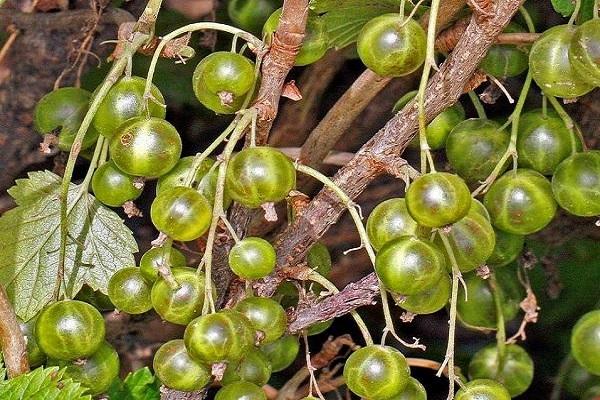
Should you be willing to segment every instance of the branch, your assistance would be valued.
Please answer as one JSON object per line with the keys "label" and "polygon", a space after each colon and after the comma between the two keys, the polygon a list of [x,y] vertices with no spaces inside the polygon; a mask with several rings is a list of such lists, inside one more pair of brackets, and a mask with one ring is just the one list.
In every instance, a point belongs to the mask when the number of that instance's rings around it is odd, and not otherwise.
{"label": "branch", "polygon": [[26,341],[21,331],[15,314],[4,287],[0,285],[0,341],[4,359],[8,372],[8,377],[13,378],[29,371],[29,366],[27,356]]}
{"label": "branch", "polygon": [[[300,158],[303,164],[316,168],[318,165],[344,134],[358,116],[383,88],[390,82],[391,78],[381,77],[367,69],[340,98],[309,136],[303,147]],[[465,0],[450,0],[445,2],[438,15],[438,26],[443,26],[453,19],[465,4]],[[421,21],[422,25],[426,26],[428,22],[428,17],[424,16]]]}
{"label": "branch", "polygon": [[[90,9],[66,11],[54,13],[24,13],[11,9],[0,9],[0,19],[3,25],[14,25],[19,29],[27,30],[28,29],[47,30],[60,29],[65,27],[82,25],[96,17],[95,11]],[[127,11],[120,9],[111,9],[102,14],[101,23],[120,25],[121,23],[130,22],[135,19]]]}
{"label": "branch", "polygon": [[327,297],[318,303],[306,308],[299,307],[290,318],[292,321],[288,327],[288,332],[291,334],[297,333],[310,326],[316,323],[330,320],[346,314],[359,307],[375,304],[375,300],[379,294],[379,287],[377,278],[373,273],[358,281],[348,284],[343,290],[336,294]]}
{"label": "branch", "polygon": [[[441,67],[439,72],[431,79],[426,92],[425,103],[427,121],[430,121],[442,111],[456,102],[474,73],[485,54],[521,4],[521,0],[509,0],[497,3],[496,11],[492,17],[483,19],[472,18],[471,22],[455,49]],[[333,180],[350,198],[354,199],[363,192],[370,182],[384,173],[380,161],[393,162],[399,157],[417,132],[417,123],[418,113],[415,101],[412,101],[365,144],[350,163],[338,171]],[[277,245],[278,267],[275,274],[267,278],[257,285],[258,295],[271,295],[285,276],[285,269],[301,262],[309,246],[321,237],[332,224],[336,222],[345,207],[329,189],[323,189],[311,202],[293,224],[280,235]]]}
{"label": "branch", "polygon": [[269,137],[269,144],[273,146],[285,145],[289,146],[302,145],[310,131],[317,125],[319,114],[319,109],[322,105],[322,98],[334,78],[346,60],[340,52],[331,50],[319,61],[307,67],[302,73],[297,82],[303,97],[300,101],[288,101],[284,103]]}
{"label": "branch", "polygon": [[296,56],[301,48],[305,33],[306,22],[308,14],[308,0],[285,0],[279,24],[272,41],[271,48],[263,60],[262,73],[262,81],[254,107],[258,110],[258,129],[256,138],[257,144],[266,144],[270,129],[277,114],[279,103],[285,80],[295,61]]}

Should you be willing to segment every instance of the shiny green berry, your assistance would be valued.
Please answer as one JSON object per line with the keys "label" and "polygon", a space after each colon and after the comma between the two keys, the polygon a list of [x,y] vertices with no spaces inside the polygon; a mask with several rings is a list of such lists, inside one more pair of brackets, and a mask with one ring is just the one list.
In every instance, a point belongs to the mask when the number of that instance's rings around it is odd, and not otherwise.
{"label": "shiny green berry", "polygon": [[265,400],[267,399],[264,391],[258,386],[252,383],[243,381],[237,381],[224,386],[219,390],[215,396],[215,400]]}
{"label": "shiny green berry", "polygon": [[534,366],[533,361],[527,352],[521,347],[515,344],[507,344],[505,347],[505,353],[502,358],[502,367],[499,366],[499,350],[497,346],[493,344],[483,348],[476,353],[471,360],[468,369],[470,379],[492,379],[504,385],[513,398],[525,392],[530,386],[533,380],[534,372]]}
{"label": "shiny green berry", "polygon": [[258,279],[269,275],[275,267],[276,263],[276,254],[272,245],[267,241],[261,238],[255,237],[248,237],[241,240],[234,245],[230,251],[229,256],[229,265],[233,272],[238,276],[245,279]]}
{"label": "shiny green berry", "polygon": [[190,355],[199,362],[210,364],[220,362],[237,362],[253,347],[255,340],[255,332],[250,321],[240,312],[232,310],[223,310],[217,313],[200,316],[189,323],[184,334],[185,345]]}
{"label": "shiny green berry", "polygon": [[572,66],[580,77],[588,83],[596,86],[600,86],[600,57],[598,57],[600,45],[600,20],[596,19],[592,19],[577,27],[571,41],[569,48],[569,59]]}
{"label": "shiny green berry", "polygon": [[376,17],[365,24],[359,34],[357,42],[357,51],[362,62],[370,69],[378,75],[389,77],[398,77],[407,75],[418,69],[424,63],[426,50],[426,35],[422,27],[415,21],[411,19],[404,20],[397,14],[390,13]]}
{"label": "shiny green berry", "polygon": [[550,182],[539,172],[527,169],[510,170],[494,182],[484,197],[484,204],[490,213],[492,224],[501,230],[514,234],[525,235],[538,232],[550,223],[556,213],[557,205],[554,199]]}
{"label": "shiny green berry", "polygon": [[456,395],[455,400],[510,400],[511,398],[509,393],[505,387],[502,384],[490,379],[478,379],[466,383],[464,387],[459,390]]}
{"label": "shiny green berry", "polygon": [[220,51],[212,53],[200,61],[193,74],[193,89],[198,100],[207,108],[219,114],[231,114],[240,110],[247,98],[252,92],[255,86],[255,66],[251,60],[240,54],[224,51]]}
{"label": "shiny green berry", "polygon": [[[162,119],[166,116],[166,109],[164,97],[156,86],[151,85],[151,99],[144,99],[144,94],[146,83],[146,79],[134,76],[129,78],[125,77],[119,80],[109,91],[101,103],[93,119],[92,124],[101,135],[110,138],[116,133],[118,128],[126,121],[132,118],[146,116]],[[146,110],[146,103],[148,107]]]}
{"label": "shiny green berry", "polygon": [[593,375],[600,375],[600,310],[595,310],[583,315],[578,321],[574,327],[571,336],[571,349],[573,356],[578,363]]}
{"label": "shiny green berry", "polygon": [[516,260],[523,250],[525,241],[525,237],[521,235],[513,234],[496,229],[494,231],[496,240],[493,252],[489,257],[487,263],[496,267],[501,267],[507,265]]}
{"label": "shiny green berry", "polygon": [[[78,130],[88,110],[90,101],[91,93],[85,90],[74,87],[63,87],[55,90],[45,95],[36,105],[33,118],[34,127],[39,133],[43,134],[58,133],[58,146],[61,151],[70,151],[72,145]],[[82,150],[87,149],[96,143],[98,137],[98,133],[94,127],[90,125],[82,141]]]}
{"label": "shiny green berry", "polygon": [[62,300],[54,303],[46,307],[39,315],[35,328],[36,339],[42,351],[51,358],[62,360],[73,360],[87,357],[95,353],[104,341],[105,335],[105,327],[103,318],[99,311],[89,304],[75,300]]}
{"label": "shiny green berry", "polygon": [[271,364],[272,368],[272,372],[279,372],[289,367],[297,357],[299,352],[299,344],[298,337],[287,335],[281,337],[273,342],[261,346],[260,350],[267,358]]}
{"label": "shiny green berry", "polygon": [[600,151],[595,150],[575,154],[563,161],[556,169],[552,181],[552,191],[556,200],[561,207],[573,215],[582,216],[595,216],[600,215]]}
{"label": "shiny green berry", "polygon": [[173,287],[164,278],[158,278],[152,287],[151,294],[151,299],[152,305],[161,318],[172,323],[182,325],[186,325],[201,314],[204,303],[204,295],[206,279],[203,273],[199,273],[196,269],[185,267],[180,267],[171,269],[172,277],[177,285]]}
{"label": "shiny green berry", "polygon": [[271,364],[266,355],[257,349],[253,349],[246,354],[239,363],[228,364],[221,381],[223,385],[238,381],[246,381],[261,386],[265,385],[268,381],[271,375],[272,369]]}
{"label": "shiny green berry", "polygon": [[[480,64],[480,68],[488,74],[497,78],[505,79],[519,75],[528,69],[528,55],[527,50],[511,44],[496,44],[491,46],[486,55]],[[523,28],[517,24],[511,22],[504,30],[505,33],[511,33],[524,32]]]}
{"label": "shiny green berry", "polygon": [[252,296],[240,301],[234,308],[244,315],[251,323],[253,328],[259,333],[262,338],[261,343],[270,343],[280,338],[284,334],[287,327],[287,316],[285,311],[279,303],[269,298]]}
{"label": "shiny green berry", "polygon": [[427,241],[408,236],[404,236],[389,242],[377,253],[375,264],[375,269],[379,278],[387,289],[398,294],[407,295],[413,295],[433,287],[446,273],[444,256],[434,245]]}
{"label": "shiny green berry", "polygon": [[343,375],[350,390],[358,396],[375,399],[387,399],[400,394],[409,383],[410,371],[408,364],[404,356],[397,350],[388,346],[376,345],[369,345],[353,352],[347,360],[343,371]]}
{"label": "shiny green berry", "polygon": [[188,354],[182,339],[176,339],[163,344],[157,351],[154,356],[153,363],[153,368],[156,375],[163,385],[176,390],[189,392],[199,390],[207,385],[211,379],[211,371],[209,367],[199,363],[192,359]]}
{"label": "shiny green berry", "polygon": [[291,160],[279,150],[269,147],[251,147],[243,150],[233,156],[227,168],[226,185],[232,198],[243,205],[250,208],[256,208],[266,202],[278,202],[284,199],[295,186],[296,182],[296,174],[294,166]]}
{"label": "shiny green berry", "polygon": [[150,298],[151,285],[142,275],[139,268],[135,267],[129,267],[117,271],[111,278],[108,285],[108,294],[111,301],[118,310],[130,314],[141,314],[152,309],[152,304]]}
{"label": "shiny green berry", "polygon": [[176,187],[171,190],[162,193],[156,197],[151,206],[151,218],[154,225],[157,229],[175,240],[184,241],[190,241],[196,239],[201,236],[209,229],[212,217],[212,207],[206,198],[196,190],[186,187]]}
{"label": "shiny green berry", "polygon": [[[446,143],[446,153],[449,162],[455,172],[468,182],[477,182],[485,180],[492,172],[508,148],[511,134],[501,128],[500,124],[492,120],[480,118],[472,118],[464,121],[455,126],[448,136]],[[508,167],[507,163],[504,168]]]}
{"label": "shiny green berry", "polygon": [[593,85],[586,82],[584,77],[579,76],[574,68],[572,63],[569,58],[569,50],[576,28],[570,25],[559,25],[546,30],[538,40],[532,46],[529,57],[529,67],[533,78],[542,91],[548,95],[565,98],[575,98],[584,95],[593,89]]}
{"label": "shiny green berry", "polygon": [[[447,138],[453,128],[465,119],[465,113],[464,109],[460,103],[457,103],[447,108],[439,114],[427,125],[426,134],[427,143],[431,150],[439,150],[445,147]],[[417,91],[411,91],[398,100],[393,109],[393,113],[397,113],[417,95]],[[419,149],[419,139],[417,135],[414,140],[410,142],[409,147]]]}
{"label": "shiny green berry", "polygon": [[89,394],[96,395],[103,393],[107,390],[118,375],[120,368],[119,356],[113,347],[104,341],[95,352],[84,360],[65,361],[59,360],[49,360],[49,365],[55,365],[64,368],[64,377],[73,379],[76,382],[80,383],[88,389]]}
{"label": "shiny green berry", "polygon": [[152,178],[158,177],[170,171],[178,161],[182,150],[182,143],[179,134],[173,125],[166,121],[158,118],[150,118],[140,117],[131,119],[120,125],[110,141],[110,151],[111,157],[117,167],[122,171],[130,175]]}
{"label": "shiny green berry", "polygon": [[[465,298],[464,289],[459,285],[459,295],[457,299],[457,311],[459,320],[468,327],[485,330],[492,330],[496,329],[496,310],[492,290],[488,281],[481,278],[473,272],[462,275],[464,280],[468,296]],[[515,290],[511,290],[516,277],[512,277],[512,281],[502,279],[498,279],[498,289],[502,304],[503,315],[506,321],[510,321],[518,314],[521,297]]]}
{"label": "shiny green berry", "polygon": [[388,399],[389,400],[427,400],[427,393],[423,385],[419,381],[412,377],[410,377],[408,383],[404,389],[398,394]]}
{"label": "shiny green berry", "polygon": [[459,220],[465,216],[469,210],[471,205],[471,197],[469,189],[463,180],[456,175],[442,172],[437,172],[424,175],[416,179],[409,187],[406,194],[406,204],[409,212],[414,219],[421,225],[428,227],[440,227],[451,224]]}
{"label": "shiny green berry", "polygon": [[[313,12],[309,11],[306,24],[305,35],[300,49],[295,59],[295,66],[305,66],[314,63],[324,56],[329,47],[328,38],[326,27],[322,18]],[[266,22],[263,28],[263,36],[268,35],[273,35],[278,26],[281,15],[282,9],[280,8],[272,13]]]}
{"label": "shiny green berry", "polygon": [[[212,204],[214,203],[218,174],[218,168],[215,168],[215,161],[210,158],[205,158],[201,163],[197,170],[195,175],[192,180],[191,187],[196,189],[205,196],[208,201]],[[167,174],[163,175],[157,180],[156,193],[158,195],[175,187],[182,186],[186,186],[187,181],[194,162],[195,156],[182,157],[177,163]],[[228,208],[232,201],[226,189],[224,193],[223,205],[224,209]]]}
{"label": "shiny green berry", "polygon": [[397,304],[402,308],[414,314],[432,314],[442,309],[447,305],[450,298],[451,290],[451,278],[446,274],[432,287],[426,290],[410,296],[401,296],[401,299],[394,295],[394,299],[398,299]]}
{"label": "shiny green berry", "polygon": [[379,250],[387,243],[392,240],[404,236],[416,236],[420,237],[426,233],[427,229],[420,227],[408,212],[404,198],[394,198],[383,201],[374,208],[367,221],[366,228],[369,239],[374,249]]}
{"label": "shiny green berry", "polygon": [[142,255],[140,262],[140,272],[148,282],[155,282],[159,276],[159,269],[161,266],[170,267],[186,267],[186,260],[185,255],[175,248],[171,246],[167,254],[166,248],[160,247],[152,248]]}
{"label": "shiny green berry", "polygon": [[92,180],[92,190],[97,200],[106,205],[113,207],[121,207],[125,202],[137,199],[141,194],[143,190],[143,181],[139,181],[133,176],[126,174],[116,167],[113,161],[109,161],[101,166],[94,172]]}
{"label": "shiny green berry", "polygon": [[517,145],[518,161],[519,167],[533,169],[544,175],[551,175],[559,164],[562,161],[575,152],[581,150],[581,142],[565,124],[561,118],[554,111],[547,111],[545,116],[541,109],[530,111],[522,115],[519,122],[519,129],[517,139]]}
{"label": "shiny green berry", "polygon": [[[493,227],[489,221],[472,207],[468,214],[460,220],[451,225],[448,233],[445,234],[452,250],[455,259],[461,272],[468,272],[485,264],[487,260],[492,253],[495,245],[495,235]],[[446,250],[439,234],[434,241],[439,248],[443,249],[446,256],[446,266],[451,269],[450,256]]]}

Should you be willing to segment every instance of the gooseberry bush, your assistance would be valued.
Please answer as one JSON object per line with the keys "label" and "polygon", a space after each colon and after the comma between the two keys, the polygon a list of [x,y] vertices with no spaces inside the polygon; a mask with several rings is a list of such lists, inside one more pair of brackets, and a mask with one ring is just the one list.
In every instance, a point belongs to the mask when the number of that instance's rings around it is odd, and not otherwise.
{"label": "gooseberry bush", "polygon": [[[0,382],[0,398],[68,398],[152,399],[185,392],[196,398],[211,396],[219,400],[283,398],[329,399],[337,389],[368,400],[425,400],[434,393],[415,371],[422,369],[448,386],[447,400],[504,400],[531,393],[537,367],[527,350],[526,329],[540,313],[528,273],[532,266],[522,260],[527,238],[546,230],[556,218],[578,218],[578,223],[593,226],[600,215],[600,151],[587,146],[584,135],[560,101],[573,102],[600,86],[600,25],[598,2],[552,0],[554,9],[568,19],[538,34],[532,14],[516,0],[455,2],[428,1],[288,0],[235,0],[224,2],[232,24],[196,21],[157,38],[146,76],[132,76],[133,55],[152,40],[162,1],[150,0],[131,35],[121,41],[106,77],[92,93],[78,87],[59,87],[38,100],[32,120],[39,134],[57,136],[57,148],[69,154],[63,176],[47,171],[33,171],[8,191],[17,206],[0,217],[0,280],[13,309],[0,325],[18,323],[27,344],[23,358],[33,371]],[[420,79],[419,90],[396,96],[393,119],[333,177],[266,141],[282,92],[304,89],[278,79],[294,67],[310,67],[336,52],[359,60],[368,69],[359,80]],[[168,115],[169,105],[153,80],[162,52],[180,38],[197,31],[218,32],[229,48],[216,50],[199,59],[188,87],[203,108],[231,122],[214,141],[192,156]],[[181,327],[179,336],[154,349],[152,369],[142,368],[120,381],[120,361],[104,322],[110,313],[141,314]],[[355,251],[366,252],[373,272],[364,279],[336,288],[329,249],[319,240],[343,210],[349,214],[362,244]],[[569,364],[590,382],[579,398],[592,400],[600,391],[600,309],[583,314],[572,330]],[[485,76],[499,92],[509,80],[521,89],[508,115],[490,117],[474,90]],[[396,177],[396,196],[382,201],[365,217],[355,199],[367,184],[357,183],[385,173]],[[404,340],[399,323],[431,318],[434,313],[448,321],[446,342],[432,344],[425,331],[413,340]],[[117,213],[121,207],[131,217],[147,213],[157,233],[150,250],[138,255],[138,240]],[[308,337],[325,331],[342,315],[350,313],[357,327],[343,327],[354,336],[332,339],[311,359]],[[384,328],[365,322],[361,306],[375,302],[382,306]],[[489,339],[477,349],[455,334],[464,328]],[[302,192],[306,178],[324,187],[312,200]],[[284,385],[285,372],[294,362],[306,365]],[[354,118],[361,111],[343,102],[333,106]],[[152,197],[151,206],[140,210],[133,204],[142,194]],[[441,52],[435,35],[457,37]],[[201,258],[192,264],[188,245],[199,244]],[[472,348],[469,361],[455,356],[461,347]],[[2,341],[4,354],[19,351],[18,345]],[[252,219],[261,229],[247,230]],[[428,349],[445,347],[445,355]]]}

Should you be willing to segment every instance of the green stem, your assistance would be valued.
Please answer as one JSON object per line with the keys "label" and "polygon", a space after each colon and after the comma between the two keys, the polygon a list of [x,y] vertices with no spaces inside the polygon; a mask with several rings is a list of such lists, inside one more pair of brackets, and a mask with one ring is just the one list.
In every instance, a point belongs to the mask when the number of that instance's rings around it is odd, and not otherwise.
{"label": "green stem", "polygon": [[144,97],[147,99],[151,99],[151,86],[157,63],[164,48],[168,42],[185,33],[203,30],[214,30],[226,32],[236,35],[250,43],[256,48],[261,48],[262,42],[253,35],[240,29],[225,24],[210,22],[200,22],[187,25],[173,31],[164,37],[158,45],[154,53],[149,67],[145,89]]}
{"label": "green stem", "polygon": [[[344,191],[337,186],[333,181],[318,171],[310,167],[300,164],[296,164],[296,169],[301,172],[314,178],[322,183],[328,188],[333,191],[348,210],[355,225],[361,240],[361,244],[365,249],[373,266],[375,265],[375,252],[371,244],[362,221],[361,215],[357,210],[357,206]],[[380,280],[379,285],[386,324],[385,329],[393,335],[399,342],[408,347],[425,349],[423,346],[416,343],[412,345],[402,340],[395,331],[387,299],[387,295]]]}
{"label": "green stem", "polygon": [[177,282],[172,273],[171,266],[171,252],[173,241],[170,237],[165,242],[161,247],[162,253],[161,262],[158,269],[159,275],[162,277],[172,290],[177,290],[180,286],[178,282]]}
{"label": "green stem", "polygon": [[101,155],[106,144],[106,139],[102,136],[100,136],[96,144],[94,152],[84,179],[80,185],[80,189],[79,190],[80,194],[87,192],[88,188],[93,176],[95,170],[100,164],[101,159]]}
{"label": "green stem", "polygon": [[473,197],[474,197],[481,193],[485,193],[504,169],[504,167],[509,158],[513,157],[514,169],[517,165],[517,154],[516,147],[520,117],[531,85],[532,79],[531,69],[529,70],[524,83],[516,105],[511,117],[511,133],[509,145],[506,151],[501,158],[490,175],[486,179],[473,193]]}
{"label": "green stem", "polygon": [[459,281],[461,274],[453,250],[447,237],[447,234],[439,230],[439,234],[450,260],[452,269],[452,287],[450,303],[450,311],[449,330],[447,346],[445,359],[437,373],[437,376],[441,376],[445,366],[447,364],[448,368],[449,388],[448,400],[454,398],[455,382],[455,337],[457,313],[457,302]]}
{"label": "green stem", "polygon": [[[226,173],[229,161],[237,143],[243,135],[245,130],[251,122],[253,112],[247,111],[241,111],[242,116],[232,133],[221,156],[221,162],[218,173],[211,225],[208,232],[207,243],[203,259],[206,285],[205,286],[205,298],[203,310],[203,314],[211,313],[215,313],[215,308],[212,283],[212,255],[218,222],[224,216],[223,205],[224,190]],[[202,270],[199,266],[198,271]]]}
{"label": "green stem", "polygon": [[135,33],[131,41],[126,43],[123,53],[120,58],[115,61],[104,81],[99,87],[81,124],[74,139],[70,152],[61,185],[60,196],[60,230],[61,238],[59,252],[59,261],[57,279],[57,287],[55,290],[55,297],[58,297],[64,276],[66,253],[66,241],[68,233],[67,208],[69,187],[73,174],[76,160],[80,152],[83,139],[90,126],[94,116],[98,109],[102,101],[110,89],[122,74],[127,64],[127,58],[135,53],[148,39],[148,34]]}
{"label": "green stem", "polygon": [[519,7],[519,11],[525,22],[530,33],[535,33],[536,29],[530,14],[529,13],[526,8],[522,5]]}
{"label": "green stem", "polygon": [[581,0],[575,0],[575,7],[573,12],[569,20],[568,25],[573,25],[575,22],[579,14],[581,7]]}
{"label": "green stem", "polygon": [[195,155],[192,164],[185,181],[185,186],[191,186],[193,182],[197,172],[200,167],[202,163],[229,135],[234,129],[238,123],[241,117],[239,113],[235,118],[223,132],[202,152]]}
{"label": "green stem", "polygon": [[109,141],[107,140],[105,140],[103,145],[102,150],[99,161],[98,166],[98,167],[102,165],[108,161],[109,156],[108,151],[109,153]]}
{"label": "green stem", "polygon": [[[588,150],[585,140],[581,132],[577,127],[573,120],[560,103],[554,96],[545,95],[552,106],[563,122],[567,128],[574,135],[579,138],[583,147],[584,151]],[[576,153],[577,148],[574,142],[572,142],[572,151]]]}
{"label": "green stem", "polygon": [[432,66],[435,65],[435,49],[436,27],[439,6],[441,0],[432,0],[429,12],[429,16],[427,32],[427,47],[425,59],[425,63],[423,69],[417,97],[418,106],[419,138],[421,152],[421,174],[427,173],[427,161],[432,172],[435,172],[435,167],[427,140],[426,134],[427,128],[427,124],[425,106],[425,93]]}
{"label": "green stem", "polygon": [[506,336],[505,323],[502,305],[502,297],[495,274],[493,272],[488,279],[489,285],[491,289],[494,300],[497,324],[497,330],[496,334],[498,357],[497,373],[499,374],[504,368],[504,364],[506,356]]}
{"label": "green stem", "polygon": [[546,95],[542,94],[542,113],[544,118],[547,118],[547,105],[548,99]]}
{"label": "green stem", "polygon": [[400,3],[399,16],[401,21],[404,21],[405,13],[405,0],[401,0]]}
{"label": "green stem", "polygon": [[[329,291],[334,294],[339,293],[339,291],[335,285],[323,276],[317,272],[312,269],[310,273],[307,278],[323,286]],[[356,310],[352,310],[351,314],[360,330],[365,341],[366,345],[373,345],[374,343],[369,331],[365,323]]]}
{"label": "green stem", "polygon": [[485,111],[484,107],[481,101],[477,95],[474,91],[469,91],[468,94],[471,101],[476,111],[479,118],[483,119],[487,119],[487,115]]}
{"label": "green stem", "polygon": [[600,10],[600,0],[595,0],[594,2],[593,17],[594,19],[598,19],[600,17],[600,13],[599,8]]}

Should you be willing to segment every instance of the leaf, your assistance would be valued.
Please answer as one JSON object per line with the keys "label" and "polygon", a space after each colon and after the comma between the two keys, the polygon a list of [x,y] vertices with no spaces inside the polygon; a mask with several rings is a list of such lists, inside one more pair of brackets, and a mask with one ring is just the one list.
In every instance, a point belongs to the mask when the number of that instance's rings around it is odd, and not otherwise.
{"label": "leaf", "polygon": [[318,14],[324,14],[320,17],[324,23],[329,36],[330,46],[337,48],[342,48],[356,41],[358,34],[364,25],[372,18],[388,13],[399,12],[400,0],[311,0],[310,4],[310,8]]}
{"label": "leaf", "polygon": [[593,14],[595,2],[595,0],[582,0],[581,8],[577,19],[577,22],[579,25],[593,18]]}
{"label": "leaf", "polygon": [[7,374],[6,368],[5,368],[3,359],[3,355],[0,351],[0,382],[6,380]]}
{"label": "leaf", "polygon": [[[5,213],[0,219],[0,247],[4,253],[0,260],[0,283],[4,285],[19,317],[26,321],[33,317],[51,300],[58,285],[60,238],[60,203],[59,199],[61,178],[47,170],[29,173],[29,178],[19,180],[9,192],[19,206]],[[117,270],[134,265],[133,253],[138,251],[133,235],[116,213],[104,207],[80,186],[71,184],[68,199],[68,231],[64,277],[65,284],[61,285],[60,292],[71,299],[85,284],[106,294],[108,281]]]}
{"label": "leaf", "polygon": [[91,400],[91,396],[84,394],[88,389],[75,382],[70,379],[63,379],[63,371],[55,367],[46,368],[40,367],[28,373],[0,383],[0,399],[5,400]]}
{"label": "leaf", "polygon": [[128,400],[158,400],[160,397],[159,383],[147,367],[145,367],[127,375],[124,382],[117,378],[112,384],[107,393],[109,399]]}
{"label": "leaf", "polygon": [[575,7],[575,3],[571,0],[551,0],[552,5],[555,11],[560,14],[564,17],[570,16],[574,11]]}

